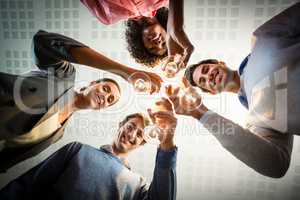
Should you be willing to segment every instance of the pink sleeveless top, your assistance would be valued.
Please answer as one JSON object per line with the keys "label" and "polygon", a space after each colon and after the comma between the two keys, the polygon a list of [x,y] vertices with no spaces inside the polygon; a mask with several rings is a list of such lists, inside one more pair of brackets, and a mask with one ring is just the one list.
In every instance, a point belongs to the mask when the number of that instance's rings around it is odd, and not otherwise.
{"label": "pink sleeveless top", "polygon": [[126,20],[130,18],[135,18],[143,16],[148,17],[153,17],[158,9],[162,7],[167,7],[169,2],[168,0],[80,0],[98,20],[107,25],[115,23],[121,20]]}

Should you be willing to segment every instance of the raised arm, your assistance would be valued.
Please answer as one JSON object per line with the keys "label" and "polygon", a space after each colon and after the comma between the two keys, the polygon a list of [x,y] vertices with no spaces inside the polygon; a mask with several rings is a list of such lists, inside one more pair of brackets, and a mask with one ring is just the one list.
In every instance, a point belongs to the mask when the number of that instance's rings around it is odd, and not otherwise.
{"label": "raised arm", "polygon": [[33,41],[34,47],[34,51],[36,58],[36,62],[38,66],[47,67],[47,66],[67,61],[68,62],[80,64],[103,70],[109,71],[118,75],[126,79],[130,74],[134,72],[134,69],[128,67],[112,60],[81,43],[73,39],[60,34],[55,33],[51,33],[44,31],[40,31],[35,34]]}
{"label": "raised arm", "polygon": [[81,43],[71,38],[55,33],[49,33],[45,31],[40,31],[35,34],[33,39],[33,43],[35,58],[37,66],[42,69],[46,69],[53,65],[56,67],[57,63],[58,64],[57,68],[67,66],[71,63],[75,63],[92,67],[98,69],[108,71],[115,74],[120,76],[128,81],[128,77],[134,73],[139,72],[145,73],[151,80],[151,83],[156,86],[159,91],[162,80],[159,76],[153,73],[137,70],[124,65],[117,62],[101,54]]}
{"label": "raised arm", "polygon": [[79,143],[74,142],[67,145],[62,148],[38,165],[16,179],[11,182],[6,186],[0,190],[0,199],[12,199],[16,200],[20,199],[39,199],[37,198],[43,199],[44,195],[46,195],[50,187],[55,183],[67,166],[69,162],[73,157],[80,149],[82,145]]}
{"label": "raised arm", "polygon": [[274,130],[257,127],[253,125],[248,125],[248,127],[244,128],[225,118],[211,111],[209,111],[204,114],[196,114],[192,115],[197,119],[200,119],[200,121],[207,130],[219,141],[222,146],[238,159],[256,171],[266,176],[277,178],[284,176],[289,167],[291,154],[293,145],[293,135],[280,133]]}
{"label": "raised arm", "polygon": [[175,200],[176,198],[177,189],[176,184],[177,186],[176,179],[176,166],[177,148],[175,147],[167,151],[166,150],[158,149],[156,157],[155,167],[152,181],[149,187],[146,183],[143,183],[139,195],[139,199],[144,200]]}
{"label": "raised arm", "polygon": [[[189,104],[180,99],[179,95],[179,88],[167,87],[167,94],[176,109],[176,113],[193,117],[199,120],[208,131],[219,141],[222,146],[238,159],[256,171],[264,175],[276,178],[284,176],[289,167],[290,160],[293,142],[293,136],[289,134],[282,134],[270,129],[260,128],[253,126],[255,125],[250,126],[246,129],[219,115],[218,114],[208,110],[203,104],[200,107],[194,108]],[[191,87],[191,92],[194,92]]]}
{"label": "raised arm", "polygon": [[[140,199],[147,200],[175,200],[177,191],[176,174],[176,168],[177,148],[174,142],[174,135],[177,123],[177,120],[170,101],[163,99],[155,104],[160,109],[153,113],[151,109],[148,110],[149,115],[153,123],[154,123],[160,128],[160,132],[158,136],[160,143],[158,151],[157,151],[155,168],[152,182],[148,190],[145,184],[141,190]],[[166,105],[163,109],[161,106],[162,104]]]}
{"label": "raised arm", "polygon": [[[186,65],[194,49],[193,45],[192,44],[189,40],[184,30],[184,1],[182,0],[170,0],[169,3],[169,10],[167,26],[167,31],[169,38],[170,36],[168,43],[176,42],[183,50],[184,61],[185,65]],[[174,54],[174,52],[172,49],[172,45],[168,45],[168,53]]]}

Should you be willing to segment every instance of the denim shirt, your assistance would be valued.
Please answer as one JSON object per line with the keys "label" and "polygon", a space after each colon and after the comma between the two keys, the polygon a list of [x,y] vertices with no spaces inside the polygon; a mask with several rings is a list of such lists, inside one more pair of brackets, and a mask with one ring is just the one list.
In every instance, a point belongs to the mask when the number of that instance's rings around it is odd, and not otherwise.
{"label": "denim shirt", "polygon": [[0,192],[0,199],[78,199],[89,200],[87,199],[112,200],[124,199],[133,200],[148,200],[152,199],[159,200],[171,200],[176,199],[176,163],[177,147],[169,151],[164,151],[159,148],[157,152],[156,161],[152,182],[149,186],[140,175],[131,171],[124,165],[122,160],[112,154],[105,148],[96,149],[96,148],[76,142],[73,142],[63,147],[40,164],[13,181],[3,188]]}

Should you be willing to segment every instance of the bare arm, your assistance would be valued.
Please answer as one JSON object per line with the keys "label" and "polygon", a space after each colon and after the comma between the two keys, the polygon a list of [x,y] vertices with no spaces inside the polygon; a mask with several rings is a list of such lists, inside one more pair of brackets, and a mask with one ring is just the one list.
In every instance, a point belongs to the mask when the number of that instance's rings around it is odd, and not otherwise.
{"label": "bare arm", "polygon": [[194,49],[193,45],[192,44],[189,40],[184,30],[184,9],[183,0],[170,0],[169,3],[169,10],[167,27],[168,33],[173,40],[179,45],[181,46],[184,52],[185,59],[185,63],[186,65]]}
{"label": "bare arm", "polygon": [[90,48],[84,44],[71,38],[57,33],[53,33],[40,30],[35,35],[33,38],[34,49],[36,60],[37,65],[45,68],[42,69],[48,68],[48,66],[57,65],[55,64],[64,62],[71,63],[76,63],[89,66],[95,68],[112,72],[126,79],[132,73],[137,70],[131,68],[121,64],[101,54]]}
{"label": "bare arm", "polygon": [[138,70],[128,67],[109,58],[99,53],[92,49],[87,47],[82,47],[84,48],[72,48],[71,47],[70,52],[76,63],[89,66],[94,68],[111,72],[118,75],[127,80],[127,79],[130,75]]}
{"label": "bare arm", "polygon": [[[284,176],[288,169],[292,150],[293,140],[293,135],[280,133],[274,130],[265,128],[260,128],[253,125],[248,127],[246,129],[219,115],[218,114],[208,110],[203,104],[198,108],[193,107],[193,105],[181,100],[180,102],[179,88],[173,88],[170,86],[166,88],[166,92],[176,109],[176,113],[193,117],[199,120],[208,131],[219,141],[222,146],[238,159],[256,171],[264,175],[276,178]],[[183,80],[185,85],[191,92],[195,92],[186,79]]]}
{"label": "bare arm", "polygon": [[151,82],[151,87],[154,88],[152,92],[158,92],[160,88],[162,80],[159,75],[153,73],[135,69],[119,63],[101,54],[81,43],[73,39],[63,35],[55,33],[51,33],[44,31],[40,31],[35,34],[33,40],[36,64],[42,69],[48,69],[49,67],[60,68],[63,63],[65,67],[66,66],[71,66],[71,63],[75,63],[89,66],[98,69],[105,70],[120,76],[128,81],[128,77],[133,74],[137,72],[142,73],[146,75],[150,78]]}

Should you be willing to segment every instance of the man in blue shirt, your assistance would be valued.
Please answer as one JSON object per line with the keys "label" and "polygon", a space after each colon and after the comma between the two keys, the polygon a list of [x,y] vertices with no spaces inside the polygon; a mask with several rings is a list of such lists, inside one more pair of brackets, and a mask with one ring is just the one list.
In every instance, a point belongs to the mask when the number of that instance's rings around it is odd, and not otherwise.
{"label": "man in blue shirt", "polygon": [[[299,24],[300,18],[300,4],[299,2],[271,19],[254,31],[254,42],[251,54],[246,57],[242,63],[238,71],[230,70],[225,63],[217,60],[206,60],[191,66],[186,71],[185,76],[191,85],[201,88],[204,91],[214,94],[222,92],[232,92],[238,94],[241,103],[249,110],[247,118],[247,126],[244,128],[221,116],[209,110],[203,105],[192,110],[187,108],[188,106],[178,102],[173,102],[177,108],[177,113],[192,116],[200,121],[216,138],[221,144],[225,148],[237,158],[258,172],[264,175],[278,178],[284,176],[287,171],[289,166],[293,143],[293,135],[300,135],[300,64],[300,28]],[[170,89],[169,94],[173,100],[177,99],[176,90]]]}
{"label": "man in blue shirt", "polygon": [[143,145],[148,139],[147,135],[144,133],[144,129],[148,122],[147,118],[143,115],[138,113],[127,116],[119,125],[118,133],[112,144],[103,146],[99,149],[76,142],[70,143],[59,150],[44,161],[15,180],[10,183],[0,191],[0,199],[82,199],[86,200],[91,199],[109,199],[113,200],[120,199],[140,199],[171,200],[176,199],[176,174],[175,170],[176,164],[177,148],[174,143],[173,138],[177,121],[172,112],[160,112],[150,113],[159,126],[163,128],[160,137],[160,144],[157,151],[155,168],[152,182],[149,187],[141,176],[131,171],[126,161],[127,155],[133,150]]}

